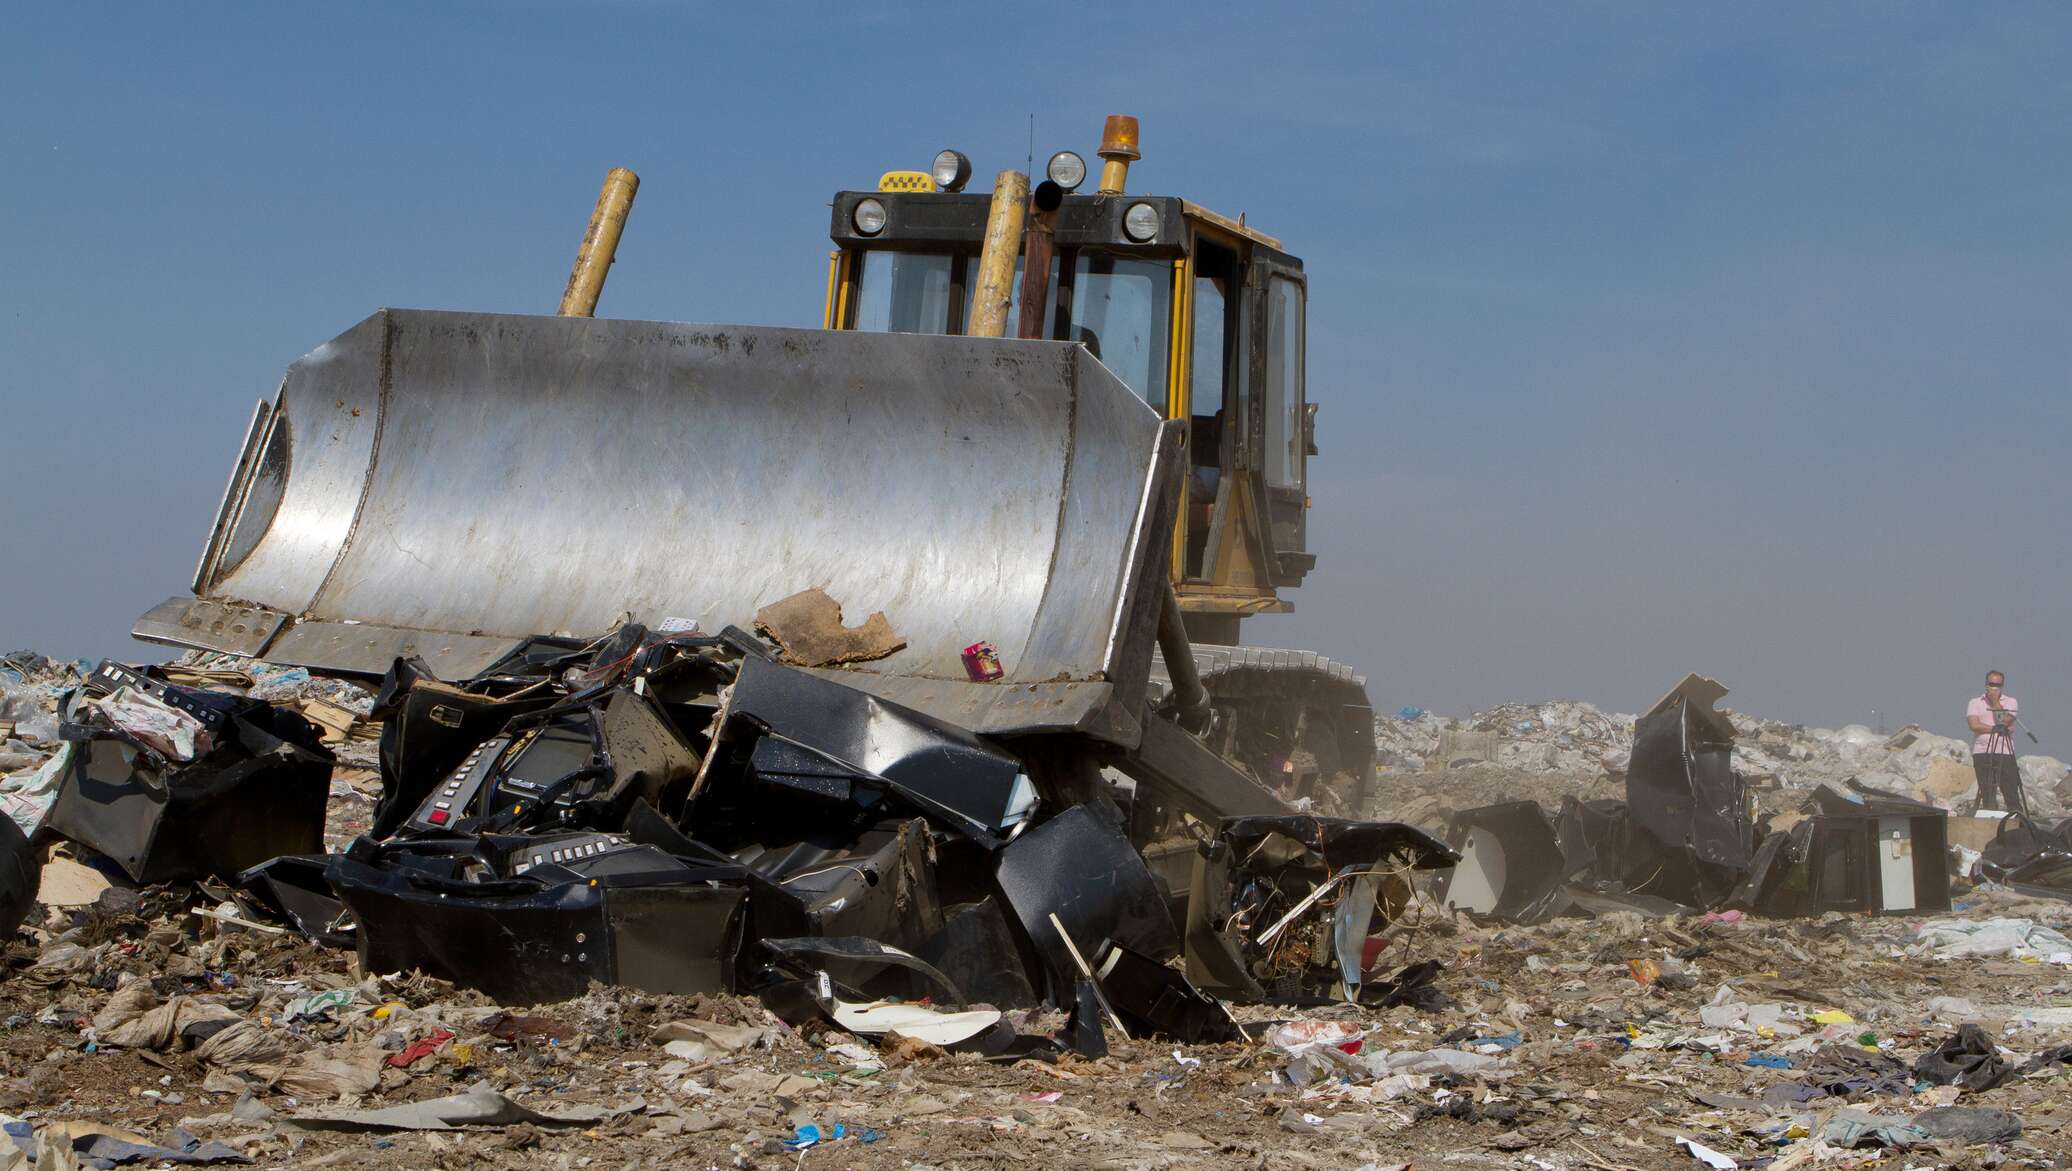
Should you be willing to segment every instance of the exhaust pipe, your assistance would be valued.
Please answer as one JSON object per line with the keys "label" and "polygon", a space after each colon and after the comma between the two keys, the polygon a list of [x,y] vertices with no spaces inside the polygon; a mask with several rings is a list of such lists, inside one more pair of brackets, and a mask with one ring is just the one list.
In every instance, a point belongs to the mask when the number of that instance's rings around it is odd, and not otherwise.
{"label": "exhaust pipe", "polygon": [[1045,339],[1049,337],[1049,324],[1044,318],[1050,295],[1050,274],[1054,253],[1056,216],[1064,198],[1064,190],[1054,182],[1046,180],[1036,186],[1031,197],[1023,248],[1024,262],[1020,309],[1016,336],[1025,339]]}
{"label": "exhaust pipe", "polygon": [[593,317],[594,312],[639,185],[638,175],[626,168],[613,168],[606,177],[576,259],[557,314],[567,317]]}
{"label": "exhaust pipe", "polygon": [[1028,177],[1020,172],[1009,170],[998,174],[992,195],[969,322],[966,335],[999,338],[1005,335],[1016,259],[1019,254],[1029,190]]}

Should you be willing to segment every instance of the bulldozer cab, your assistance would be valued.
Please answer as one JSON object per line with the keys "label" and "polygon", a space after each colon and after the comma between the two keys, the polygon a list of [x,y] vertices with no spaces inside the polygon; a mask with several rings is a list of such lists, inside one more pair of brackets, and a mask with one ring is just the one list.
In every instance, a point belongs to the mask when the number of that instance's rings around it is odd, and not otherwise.
{"label": "bulldozer cab", "polygon": [[[1191,641],[1235,644],[1242,617],[1294,609],[1277,591],[1299,585],[1316,560],[1306,549],[1306,459],[1315,453],[1313,415],[1304,387],[1305,276],[1302,263],[1271,236],[1177,197],[1068,194],[1054,216],[1054,254],[1042,320],[1048,339],[1078,342],[1164,417],[1185,422],[1187,481],[1173,542],[1171,569]],[[893,172],[873,191],[842,191],[834,197],[824,327],[836,330],[961,335],[969,318],[990,200],[986,194],[940,191],[925,173]],[[1020,316],[1019,260],[1009,321]]]}

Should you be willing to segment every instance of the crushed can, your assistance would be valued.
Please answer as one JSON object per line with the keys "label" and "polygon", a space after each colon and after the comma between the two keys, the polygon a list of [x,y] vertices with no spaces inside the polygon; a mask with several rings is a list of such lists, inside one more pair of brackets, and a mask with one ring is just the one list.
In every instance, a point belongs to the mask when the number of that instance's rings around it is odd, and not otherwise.
{"label": "crushed can", "polygon": [[962,652],[962,659],[970,679],[975,682],[994,681],[1004,676],[1004,670],[996,647],[988,641],[980,641],[965,647]]}

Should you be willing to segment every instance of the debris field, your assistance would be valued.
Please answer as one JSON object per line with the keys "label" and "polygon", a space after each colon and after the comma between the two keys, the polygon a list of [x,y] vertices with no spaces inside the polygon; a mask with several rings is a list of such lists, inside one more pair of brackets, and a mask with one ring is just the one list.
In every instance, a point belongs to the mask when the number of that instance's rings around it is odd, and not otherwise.
{"label": "debris field", "polygon": [[[1074,1166],[1413,1167],[2062,1166],[2072,1149],[2072,908],[2053,876],[2072,854],[2046,821],[2000,820],[1977,849],[1946,805],[1847,780],[1751,788],[1740,771],[1742,717],[1711,709],[1717,685],[1686,679],[1618,741],[1620,772],[1472,759],[1384,763],[1364,813],[1412,808],[1404,821],[1360,821],[1300,811],[1207,818],[1112,780],[1079,793],[1008,749],[788,663],[782,639],[623,629],[602,640],[532,639],[479,677],[448,683],[403,662],[377,687],[201,652],[146,670],[9,656],[7,820],[48,853],[7,953],[0,1103],[17,1165],[980,1167],[1048,1160]],[[1853,850],[1898,824],[1924,862],[1897,885]],[[1649,743],[1669,730],[1699,748],[1660,759]],[[270,801],[264,820],[222,814]],[[1505,786],[1507,766],[1545,787]]]}

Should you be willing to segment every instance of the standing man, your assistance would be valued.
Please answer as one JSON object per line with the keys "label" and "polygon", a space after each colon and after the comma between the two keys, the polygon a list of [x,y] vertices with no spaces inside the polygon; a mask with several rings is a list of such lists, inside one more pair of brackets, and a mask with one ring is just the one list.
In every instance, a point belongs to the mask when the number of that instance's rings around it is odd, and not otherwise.
{"label": "standing man", "polygon": [[2019,705],[2015,698],[2004,693],[2004,673],[1996,670],[1987,674],[1983,694],[1970,700],[1967,711],[1967,723],[1974,733],[1973,758],[1978,791],[1977,809],[2002,809],[2027,815],[2014,748],[2014,725]]}

